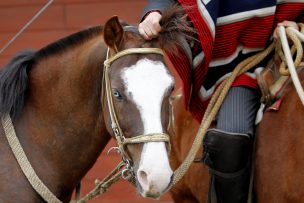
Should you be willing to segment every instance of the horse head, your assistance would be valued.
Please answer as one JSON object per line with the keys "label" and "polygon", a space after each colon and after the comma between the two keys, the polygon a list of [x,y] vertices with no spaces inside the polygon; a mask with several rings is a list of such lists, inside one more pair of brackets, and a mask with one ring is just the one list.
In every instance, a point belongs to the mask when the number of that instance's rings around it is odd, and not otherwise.
{"label": "horse head", "polygon": [[127,27],[123,27],[116,16],[108,20],[104,28],[104,40],[108,47],[107,59],[105,63],[104,79],[105,83],[105,94],[104,104],[107,103],[105,113],[106,126],[109,132],[113,132],[112,136],[116,137],[124,161],[125,158],[128,166],[131,161],[130,171],[132,171],[136,181],[138,190],[142,196],[157,198],[161,195],[168,189],[173,178],[173,173],[169,163],[169,155],[170,149],[169,136],[166,135],[169,119],[169,98],[174,88],[175,81],[166,64],[164,58],[164,52],[171,54],[177,54],[180,47],[180,39],[193,40],[193,31],[186,16],[183,8],[178,6],[173,6],[164,12],[161,22],[162,30],[158,38],[148,41],[144,40],[138,32],[137,28]]}
{"label": "horse head", "polygon": [[[160,47],[158,40],[146,41],[141,37],[137,31],[128,31],[128,28],[123,28],[119,22],[117,17],[113,17],[105,24],[104,31],[104,40],[109,48],[109,71],[105,73],[104,77],[109,79],[109,87],[105,86],[106,91],[110,91],[105,97],[104,103],[106,108],[105,115],[108,131],[113,132],[112,127],[119,127],[115,132],[119,131],[123,134],[121,139],[118,134],[112,133],[115,138],[124,141],[136,136],[141,139],[145,137],[144,141],[140,141],[136,138],[135,142],[126,144],[122,146],[121,151],[132,163],[134,174],[137,181],[137,187],[142,196],[149,197],[159,197],[168,187],[172,178],[173,173],[169,163],[168,155],[169,151],[169,143],[163,141],[167,139],[165,135],[168,123],[169,107],[169,97],[174,87],[174,79],[165,65],[161,49],[154,49]],[[160,136],[160,141],[154,138]],[[153,141],[148,140],[152,137]],[[111,57],[116,58],[113,61]],[[113,104],[113,110],[110,108]]]}

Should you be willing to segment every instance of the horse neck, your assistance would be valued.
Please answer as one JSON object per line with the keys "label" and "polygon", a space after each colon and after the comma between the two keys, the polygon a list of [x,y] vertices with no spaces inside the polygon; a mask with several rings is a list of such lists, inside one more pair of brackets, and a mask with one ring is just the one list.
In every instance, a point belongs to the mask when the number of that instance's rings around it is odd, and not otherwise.
{"label": "horse neck", "polygon": [[40,61],[31,71],[29,78],[29,89],[28,98],[25,104],[24,112],[16,127],[17,134],[23,134],[22,139],[26,151],[36,171],[51,189],[60,196],[70,195],[72,190],[85,174],[92,166],[107,143],[110,137],[106,131],[101,111],[101,103],[100,99],[102,80],[102,65],[106,55],[106,51],[102,43],[97,38],[88,41],[61,54],[50,56]]}

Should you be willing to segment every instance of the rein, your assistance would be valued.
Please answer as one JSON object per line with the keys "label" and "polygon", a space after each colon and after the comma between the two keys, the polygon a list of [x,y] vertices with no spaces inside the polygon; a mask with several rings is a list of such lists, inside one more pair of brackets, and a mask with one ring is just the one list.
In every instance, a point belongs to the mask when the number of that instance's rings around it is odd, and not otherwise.
{"label": "rein", "polygon": [[22,171],[33,188],[46,202],[58,203],[62,203],[61,202],[48,188],[40,179],[31,165],[23,149],[17,136],[16,135],[12,121],[10,117],[10,115],[6,114],[2,119],[2,123],[6,137],[14,155]]}

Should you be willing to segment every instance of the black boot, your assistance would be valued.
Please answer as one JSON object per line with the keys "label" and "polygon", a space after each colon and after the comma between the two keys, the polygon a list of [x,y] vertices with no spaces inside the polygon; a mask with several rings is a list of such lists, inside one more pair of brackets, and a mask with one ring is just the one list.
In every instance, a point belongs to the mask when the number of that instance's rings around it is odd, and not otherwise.
{"label": "black boot", "polygon": [[[250,158],[252,147],[252,142],[249,135],[224,132],[216,129],[211,129],[206,135],[203,142],[204,149],[203,162],[210,167],[211,177],[211,181],[209,191],[209,196],[215,190],[217,202],[220,203],[246,203],[248,194],[250,174]],[[214,197],[208,197],[210,198],[214,200]]]}

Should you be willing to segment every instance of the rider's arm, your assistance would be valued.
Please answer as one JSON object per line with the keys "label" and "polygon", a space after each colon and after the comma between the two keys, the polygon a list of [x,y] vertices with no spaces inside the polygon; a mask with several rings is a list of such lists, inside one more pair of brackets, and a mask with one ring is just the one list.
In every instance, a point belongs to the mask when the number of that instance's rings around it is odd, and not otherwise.
{"label": "rider's arm", "polygon": [[141,20],[141,22],[139,25],[139,31],[142,36],[146,39],[149,40],[155,37],[157,37],[161,29],[161,27],[159,23],[160,21],[162,12],[168,7],[177,2],[174,0],[148,0],[148,3],[144,10]]}
{"label": "rider's arm", "polygon": [[167,8],[171,5],[177,2],[175,1],[177,0],[148,0],[148,4],[145,7],[142,14],[141,21],[143,21],[145,17],[149,12],[153,11],[157,11],[161,13]]}

